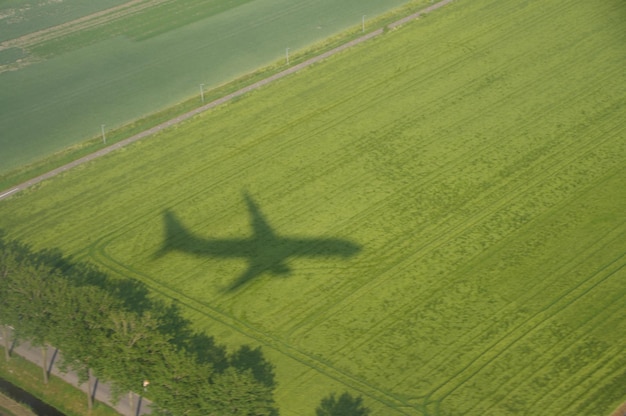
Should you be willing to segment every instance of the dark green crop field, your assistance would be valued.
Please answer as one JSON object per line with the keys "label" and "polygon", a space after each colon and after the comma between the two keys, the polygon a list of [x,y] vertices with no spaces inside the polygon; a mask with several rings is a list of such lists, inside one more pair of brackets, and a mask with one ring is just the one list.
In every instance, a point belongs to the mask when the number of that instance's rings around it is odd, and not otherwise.
{"label": "dark green crop field", "polygon": [[217,0],[64,0],[9,0],[0,3],[0,174],[37,161],[59,151],[100,135],[102,124],[109,131],[196,96],[200,105],[200,88],[211,89],[265,66],[283,64],[287,47],[293,56],[330,36],[360,28],[364,18],[367,24],[378,16],[409,3],[420,9],[430,0]]}
{"label": "dark green crop field", "polygon": [[66,254],[96,263],[113,275],[140,279],[158,296],[174,299],[197,326],[228,345],[259,344],[277,368],[277,402],[284,416],[312,415],[321,398],[333,391],[361,395],[375,415],[608,415],[626,396],[626,89],[626,7],[622,1],[566,1],[460,0],[436,12],[242,98],[0,202],[0,229],[39,248],[59,247]]}

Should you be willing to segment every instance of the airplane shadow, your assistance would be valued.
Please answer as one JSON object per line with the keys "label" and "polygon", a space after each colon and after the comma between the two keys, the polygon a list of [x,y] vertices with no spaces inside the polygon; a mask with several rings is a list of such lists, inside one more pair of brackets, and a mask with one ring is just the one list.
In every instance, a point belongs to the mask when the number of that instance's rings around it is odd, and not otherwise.
{"label": "airplane shadow", "polygon": [[227,291],[233,291],[255,278],[267,273],[274,275],[289,275],[291,271],[288,265],[288,259],[297,257],[325,259],[334,257],[347,258],[354,256],[361,251],[361,246],[348,240],[336,238],[314,238],[278,235],[269,224],[256,202],[245,192],[244,199],[249,213],[252,235],[243,238],[227,239],[217,239],[200,237],[189,231],[178,219],[172,211],[165,210],[163,214],[164,228],[164,240],[162,246],[155,255],[161,257],[172,251],[177,251],[203,257],[222,258],[241,258],[247,261],[248,268],[228,286]]}

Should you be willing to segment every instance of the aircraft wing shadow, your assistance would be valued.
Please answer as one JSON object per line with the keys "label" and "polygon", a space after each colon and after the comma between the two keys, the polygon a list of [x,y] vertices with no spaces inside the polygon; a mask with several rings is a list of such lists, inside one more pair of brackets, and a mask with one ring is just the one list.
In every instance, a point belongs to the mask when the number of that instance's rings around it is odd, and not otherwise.
{"label": "aircraft wing shadow", "polygon": [[246,260],[248,265],[245,271],[232,282],[225,290],[229,292],[235,291],[254,279],[267,273],[273,275],[289,275],[291,271],[286,263],[290,258],[301,257],[311,258],[352,257],[361,251],[361,247],[357,244],[345,239],[333,238],[300,238],[279,236],[270,225],[254,200],[245,192],[244,197],[250,219],[250,225],[252,229],[252,235],[248,237],[235,239],[220,239],[200,237],[189,231],[178,219],[172,211],[168,210],[163,212],[164,236],[162,247],[154,254],[156,258],[164,256],[173,251],[182,252],[201,257],[222,258],[241,258]]}

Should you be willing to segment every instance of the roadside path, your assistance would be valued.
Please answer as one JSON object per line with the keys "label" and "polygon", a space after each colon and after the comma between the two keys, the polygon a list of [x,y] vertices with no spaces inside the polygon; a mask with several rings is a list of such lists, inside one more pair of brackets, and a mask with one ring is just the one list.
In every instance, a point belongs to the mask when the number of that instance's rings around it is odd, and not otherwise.
{"label": "roadside path", "polygon": [[[118,402],[114,404],[112,399],[111,388],[107,383],[100,382],[93,377],[92,382],[93,391],[91,396],[96,400],[106,404],[114,409],[123,416],[137,416],[150,414],[150,401],[134,393],[126,394],[122,396]],[[87,382],[79,385],[77,374],[72,371],[65,373],[61,372],[57,365],[60,362],[61,354],[58,350],[49,346],[47,355],[48,359],[47,367],[50,374],[60,378],[70,384],[81,390],[85,393],[85,404],[87,401],[87,395],[88,387]],[[16,354],[41,367],[42,365],[42,354],[40,348],[34,347],[27,342],[22,342],[11,349],[11,354]],[[142,382],[139,379],[138,384]]]}
{"label": "roadside path", "polygon": [[[382,34],[384,30],[381,28],[344,44],[340,46],[287,69],[202,106],[121,141],[62,166],[18,185],[0,192],[0,200],[5,199],[19,192],[43,181],[58,175],[75,167],[101,157],[129,144],[153,135],[171,126],[182,122],[210,109],[214,108],[231,100],[312,65],[345,50]],[[391,29],[396,28],[444,6],[455,0],[442,0],[420,11],[387,25]]]}
{"label": "roadside path", "polygon": [[626,416],[626,402],[622,404],[612,413],[611,412],[611,416]]}

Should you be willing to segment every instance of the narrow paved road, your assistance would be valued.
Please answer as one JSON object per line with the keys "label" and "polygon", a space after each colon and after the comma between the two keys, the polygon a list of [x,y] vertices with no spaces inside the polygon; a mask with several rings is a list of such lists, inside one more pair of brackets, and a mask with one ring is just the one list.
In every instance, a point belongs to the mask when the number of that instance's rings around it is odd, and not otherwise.
{"label": "narrow paved road", "polygon": [[[18,192],[73,168],[105,155],[127,145],[150,136],[171,126],[229,101],[233,99],[314,64],[344,50],[378,36],[384,32],[381,28],[324,53],[255,83],[198,108],[167,121],[152,128],[93,153],[34,178],[13,187],[0,192],[0,200],[8,198]],[[455,0],[442,0],[420,11],[388,25],[389,28],[395,28],[453,2]]]}
{"label": "narrow paved road", "polygon": [[[93,393],[93,397],[97,400],[110,406],[118,411],[121,415],[128,416],[137,416],[150,414],[150,401],[141,397],[134,393],[123,395],[117,403],[113,403],[110,386],[106,383],[99,382],[94,378],[91,383],[94,388]],[[62,373],[57,365],[61,358],[61,353],[56,349],[52,347],[48,347],[47,359],[48,361],[47,365],[50,374],[58,377],[70,384],[85,392],[85,404],[87,401],[87,395],[88,387],[87,382],[79,385],[77,373],[72,372]],[[40,348],[31,346],[28,342],[23,342],[12,349],[12,354],[16,354],[28,360],[41,367],[42,363],[42,353]],[[141,391],[141,386],[142,380],[137,380],[138,391]]]}

